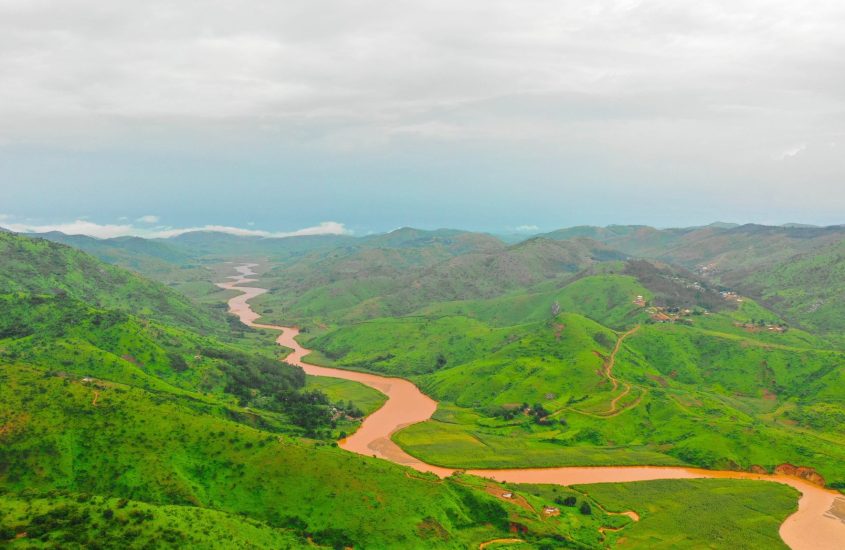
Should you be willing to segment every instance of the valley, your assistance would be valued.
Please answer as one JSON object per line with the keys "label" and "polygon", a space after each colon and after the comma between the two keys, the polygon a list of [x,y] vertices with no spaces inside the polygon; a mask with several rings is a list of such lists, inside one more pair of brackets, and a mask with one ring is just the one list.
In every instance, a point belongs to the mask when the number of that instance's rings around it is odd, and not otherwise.
{"label": "valley", "polygon": [[[836,503],[845,500],[835,491],[826,490],[800,478],[783,475],[767,475],[734,471],[714,471],[690,468],[649,466],[641,467],[624,467],[548,468],[522,469],[465,469],[462,473],[503,482],[519,483],[575,485],[645,481],[653,480],[706,478],[765,481],[789,485],[801,493],[798,511],[787,518],[780,529],[781,538],[794,550],[836,549],[845,538],[845,523],[830,514]],[[233,281],[219,286],[244,293],[228,301],[231,309],[246,325],[279,331],[278,343],[293,350],[287,360],[302,367],[310,375],[340,378],[360,382],[383,392],[388,398],[386,405],[369,416],[355,433],[340,442],[341,448],[360,454],[369,455],[443,477],[453,475],[457,469],[429,464],[408,454],[392,441],[391,436],[403,428],[429,420],[437,407],[436,403],[406,380],[310,365],[302,359],[310,352],[296,341],[299,332],[293,328],[255,323],[257,316],[248,305],[248,300],[265,292],[262,288],[241,285],[257,282],[249,277],[256,274],[250,269],[255,265],[246,264],[237,268],[239,275],[232,277]],[[607,364],[605,374],[610,380],[614,360],[623,339],[638,330],[633,328],[618,340]],[[616,401],[620,398],[614,398],[609,412],[615,412]]]}
{"label": "valley", "polygon": [[[0,536],[18,546],[92,545],[96,540],[142,547],[161,528],[173,542],[212,547],[283,547],[536,548],[826,548],[842,540],[842,489],[845,485],[844,352],[839,337],[804,305],[824,299],[828,318],[840,305],[835,283],[822,290],[817,268],[837,269],[836,231],[739,228],[603,232],[543,236],[507,243],[489,235],[461,231],[404,229],[366,237],[252,238],[199,233],[168,239],[82,239],[53,234],[42,238],[0,232],[0,376]],[[788,279],[812,292],[778,303],[764,287],[725,286],[741,259],[722,250],[750,238],[758,252],[744,259],[759,274],[786,270],[781,244],[800,256]]]}

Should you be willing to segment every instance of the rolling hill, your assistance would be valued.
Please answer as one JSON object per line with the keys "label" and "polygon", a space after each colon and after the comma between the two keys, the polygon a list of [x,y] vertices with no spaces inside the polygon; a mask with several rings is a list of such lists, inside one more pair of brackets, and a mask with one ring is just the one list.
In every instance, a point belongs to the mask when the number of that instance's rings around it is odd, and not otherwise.
{"label": "rolling hill", "polygon": [[130,312],[137,316],[185,326],[201,332],[221,334],[230,331],[228,319],[220,310],[198,305],[179,293],[127,270],[116,268],[74,248],[39,238],[32,238],[9,233],[0,233],[0,293],[63,294],[101,308]]}
{"label": "rolling hill", "polygon": [[[487,300],[452,301],[427,306],[410,315],[364,321],[310,334],[305,343],[320,352],[313,358],[320,363],[409,377],[442,403],[433,421],[406,428],[394,438],[408,451],[429,462],[477,468],[577,464],[689,464],[714,468],[763,468],[769,471],[786,462],[815,468],[830,485],[845,486],[845,435],[821,420],[824,411],[845,410],[843,387],[845,354],[822,339],[795,328],[786,328],[782,318],[749,299],[737,303],[680,276],[684,272],[644,266],[639,260],[593,267],[557,289],[508,295]],[[674,322],[654,321],[673,307],[681,312]],[[812,450],[805,445],[808,432],[819,439]]]}
{"label": "rolling hill", "polygon": [[338,252],[331,255],[276,268],[263,275],[272,291],[254,301],[255,309],[270,319],[298,324],[315,321],[327,323],[348,322],[363,319],[406,314],[433,302],[494,297],[536,285],[571,277],[589,265],[625,256],[592,241],[558,242],[545,239],[534,239],[509,246],[491,246],[485,236],[482,247],[443,254],[441,249],[380,248]]}
{"label": "rolling hill", "polygon": [[[299,369],[280,364],[270,335],[241,328],[234,331],[173,290],[59,244],[4,233],[0,339],[0,539],[14,547],[168,546],[290,548],[318,546],[465,548],[518,533],[528,547],[598,547],[622,537],[632,521],[605,510],[619,510],[616,499],[640,510],[641,503],[620,488],[599,490],[535,486],[517,488],[523,500],[512,502],[499,496],[512,488],[461,475],[442,480],[338,449],[332,440],[357,428],[355,396],[378,406],[372,390],[347,382],[309,384]],[[652,313],[634,298],[667,306],[709,307],[719,292],[692,284],[689,273],[669,266],[637,263],[595,241],[534,239],[510,246],[478,234],[400,230],[396,236],[316,250],[306,243],[265,274],[283,292],[302,292],[297,315],[312,329],[304,335],[331,364],[411,377],[443,402],[434,420],[404,430],[395,437],[405,448],[436,463],[455,465],[641,464],[772,465],[799,456],[808,433],[821,439],[812,462],[831,484],[840,480],[839,427],[824,420],[840,407],[838,357],[810,334],[791,328],[784,334],[744,333],[751,317],[779,323],[781,318],[750,301],[695,317],[691,324],[650,324]],[[691,547],[734,532],[744,523],[725,514],[764,499],[769,504],[748,514],[758,528],[745,539],[750,547],[772,547],[778,523],[795,507],[791,489],[754,483],[728,495],[716,481],[641,484],[651,518],[669,517],[676,499],[721,501],[712,529],[690,532]],[[717,350],[737,367],[717,373],[688,347]],[[657,520],[634,532],[632,547],[670,536]],[[562,505],[555,517],[542,517],[536,510],[571,499],[577,506]],[[268,303],[286,317],[289,296],[276,294]],[[146,245],[120,254],[148,254]],[[665,345],[674,350],[669,360],[660,355]],[[621,414],[606,414],[611,401]],[[810,372],[814,384],[798,384]],[[322,329],[321,318],[338,323]]]}
{"label": "rolling hill", "polygon": [[[377,545],[430,538],[432,547],[462,547],[507,534],[509,516],[517,517],[482,490],[407,476],[401,467],[348,454],[329,442],[341,429],[354,430],[356,424],[344,418],[344,403],[331,404],[321,392],[306,391],[303,370],[280,363],[266,351],[257,355],[249,341],[226,343],[165,322],[177,316],[168,309],[144,318],[107,305],[146,301],[154,291],[170,296],[170,290],[58,244],[4,234],[4,292],[0,298],[0,424],[0,539],[14,538],[17,545],[139,545],[153,537],[161,541],[217,546],[216,536],[251,547],[300,547],[307,539],[319,546]],[[521,523],[534,524],[539,537],[556,531],[528,517]],[[335,395],[348,394],[335,386]]]}

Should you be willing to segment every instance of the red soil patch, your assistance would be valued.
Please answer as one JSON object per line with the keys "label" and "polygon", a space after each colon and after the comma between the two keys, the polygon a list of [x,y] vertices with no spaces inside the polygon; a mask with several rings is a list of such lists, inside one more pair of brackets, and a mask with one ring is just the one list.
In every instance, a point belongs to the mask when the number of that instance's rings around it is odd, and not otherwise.
{"label": "red soil patch", "polygon": [[[532,513],[537,513],[526,499],[520,495],[509,490],[495,485],[487,485],[485,488],[485,492],[503,501],[512,503]],[[506,493],[510,493],[512,496],[510,498],[502,496]]]}
{"label": "red soil patch", "polygon": [[775,474],[786,475],[803,479],[811,483],[824,487],[825,485],[825,479],[814,469],[809,467],[797,466],[788,463],[784,463],[776,467],[774,471]]}
{"label": "red soil patch", "polygon": [[528,532],[528,528],[521,524],[514,522],[510,522],[509,527],[509,532],[516,534],[525,534]]}
{"label": "red soil patch", "polygon": [[30,418],[30,414],[21,414],[12,418],[2,425],[0,425],[0,438],[12,435],[13,433],[21,431],[28,422]]}
{"label": "red soil patch", "polygon": [[143,366],[143,364],[133,356],[129,354],[125,354],[120,357],[124,360],[134,364],[137,366]]}

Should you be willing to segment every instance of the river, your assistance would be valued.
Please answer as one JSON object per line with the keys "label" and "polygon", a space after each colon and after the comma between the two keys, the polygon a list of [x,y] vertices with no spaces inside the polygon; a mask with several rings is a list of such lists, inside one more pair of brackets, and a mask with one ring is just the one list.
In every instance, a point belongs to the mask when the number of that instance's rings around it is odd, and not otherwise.
{"label": "river", "polygon": [[[339,442],[340,448],[360,454],[377,457],[424,472],[432,472],[443,478],[450,475],[456,470],[428,464],[408,454],[390,439],[393,433],[409,425],[428,420],[437,409],[437,402],[424,394],[408,380],[346,370],[316,366],[304,362],[303,357],[310,352],[295,340],[299,332],[296,328],[256,323],[259,317],[248,305],[249,300],[268,291],[262,288],[242,285],[255,282],[253,268],[257,264],[245,264],[235,268],[239,275],[229,277],[230,281],[217,284],[221,288],[243,292],[229,301],[229,310],[248,326],[279,331],[277,343],[293,350],[284,361],[301,367],[308,375],[338,378],[360,382],[385,394],[388,398],[383,407],[368,416],[354,434]],[[568,485],[613,482],[626,482],[665,479],[717,478],[724,479],[750,479],[787,484],[801,492],[798,510],[786,519],[780,529],[781,538],[794,550],[845,550],[845,520],[839,518],[833,511],[836,504],[841,508],[845,500],[840,493],[826,489],[799,478],[781,475],[770,475],[731,471],[718,471],[681,467],[649,466],[626,466],[622,467],[568,467],[488,470],[465,470],[470,474],[495,480],[516,483],[538,483]]]}

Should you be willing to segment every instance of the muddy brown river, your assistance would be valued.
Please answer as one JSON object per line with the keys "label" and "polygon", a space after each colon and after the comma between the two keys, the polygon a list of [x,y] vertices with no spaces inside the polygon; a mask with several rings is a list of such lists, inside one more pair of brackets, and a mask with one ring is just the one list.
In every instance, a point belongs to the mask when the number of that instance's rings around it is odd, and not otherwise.
{"label": "muddy brown river", "polygon": [[[281,332],[276,341],[281,345],[293,350],[285,362],[302,367],[307,374],[357,381],[381,392],[388,398],[384,406],[367,417],[354,434],[339,442],[340,447],[351,452],[380,458],[424,472],[432,472],[443,478],[457,470],[428,464],[408,454],[391,440],[391,434],[409,425],[428,420],[437,409],[437,402],[424,394],[408,380],[346,370],[316,366],[304,362],[303,357],[310,352],[294,339],[300,332],[295,328],[256,323],[259,317],[248,305],[249,300],[266,292],[263,288],[242,285],[255,282],[253,268],[258,264],[245,264],[235,268],[238,274],[217,285],[225,289],[236,290],[243,293],[229,300],[229,309],[247,325]],[[779,530],[782,538],[793,550],[845,550],[845,522],[838,510],[845,508],[845,498],[840,494],[795,477],[731,471],[718,471],[681,467],[627,466],[623,467],[567,467],[520,469],[465,470],[470,474],[495,480],[516,483],[538,483],[564,485],[668,479],[712,478],[725,479],[747,479],[781,483],[791,486],[801,492],[798,511],[787,518]]]}

